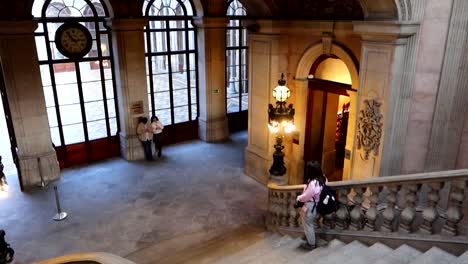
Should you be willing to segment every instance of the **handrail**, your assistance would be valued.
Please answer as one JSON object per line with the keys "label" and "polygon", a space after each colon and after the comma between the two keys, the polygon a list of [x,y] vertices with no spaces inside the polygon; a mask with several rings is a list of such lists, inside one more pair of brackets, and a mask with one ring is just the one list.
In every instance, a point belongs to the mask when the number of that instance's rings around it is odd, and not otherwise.
{"label": "handrail", "polygon": [[[337,191],[339,207],[335,213],[324,216],[319,226],[318,232],[333,235],[351,234],[355,236],[368,237],[386,237],[390,239],[414,239],[412,240],[446,243],[461,243],[468,247],[468,241],[466,234],[468,227],[463,221],[463,213],[466,209],[464,204],[466,187],[468,187],[468,169],[455,170],[383,177],[337,182],[331,182],[327,184]],[[298,185],[280,186],[273,183],[268,184],[269,194],[266,222],[267,228],[278,232],[287,233],[293,232],[302,233],[302,228],[299,213],[293,206],[297,197],[302,191],[305,185]]]}

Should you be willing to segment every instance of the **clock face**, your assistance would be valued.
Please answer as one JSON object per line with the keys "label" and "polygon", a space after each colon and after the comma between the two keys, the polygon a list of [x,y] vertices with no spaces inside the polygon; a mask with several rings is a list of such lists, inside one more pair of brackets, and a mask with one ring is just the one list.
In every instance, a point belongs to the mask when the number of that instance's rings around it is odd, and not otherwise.
{"label": "clock face", "polygon": [[76,59],[80,58],[84,56],[90,51],[92,44],[92,38],[87,28],[82,25],[78,23],[66,23],[57,29],[55,37],[55,42],[58,50],[64,55],[72,59]]}

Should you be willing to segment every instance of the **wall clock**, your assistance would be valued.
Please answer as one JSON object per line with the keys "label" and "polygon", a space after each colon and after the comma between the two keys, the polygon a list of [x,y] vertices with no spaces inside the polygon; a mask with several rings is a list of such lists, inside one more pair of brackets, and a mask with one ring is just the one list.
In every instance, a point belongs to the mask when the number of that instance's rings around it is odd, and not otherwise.
{"label": "wall clock", "polygon": [[57,30],[55,34],[55,43],[57,48],[62,54],[71,59],[78,59],[84,57],[91,50],[92,44],[92,37],[89,31],[86,27],[79,23],[75,22],[66,22],[60,26]]}

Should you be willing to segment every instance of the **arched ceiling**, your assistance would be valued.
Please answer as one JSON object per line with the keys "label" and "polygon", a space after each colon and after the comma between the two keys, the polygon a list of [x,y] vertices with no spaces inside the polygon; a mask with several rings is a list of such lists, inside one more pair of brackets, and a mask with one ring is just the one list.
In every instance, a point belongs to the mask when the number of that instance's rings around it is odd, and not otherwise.
{"label": "arched ceiling", "polygon": [[[412,7],[410,3],[419,2],[422,0],[310,0],[240,0],[246,8],[250,17],[257,18],[299,19],[310,20],[373,20],[378,19],[403,20],[407,20],[411,19],[411,12],[417,12],[414,3]],[[25,19],[31,18],[31,11],[34,0],[2,0],[0,3],[0,20]],[[142,10],[143,0],[103,0],[112,4],[113,15],[120,18],[133,17],[138,17],[142,15]],[[222,16],[226,13],[227,0],[192,0],[197,2],[196,7],[197,11],[197,15],[212,16]],[[421,8],[422,4],[417,7]]]}

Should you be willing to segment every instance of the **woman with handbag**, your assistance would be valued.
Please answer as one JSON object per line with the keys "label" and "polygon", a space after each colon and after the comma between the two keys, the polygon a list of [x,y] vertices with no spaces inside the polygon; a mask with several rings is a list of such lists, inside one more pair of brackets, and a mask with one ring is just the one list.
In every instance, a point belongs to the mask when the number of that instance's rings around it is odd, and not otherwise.
{"label": "woman with handbag", "polygon": [[326,183],[326,178],[323,174],[322,170],[320,166],[317,162],[308,162],[306,166],[306,175],[308,182],[304,189],[302,194],[297,197],[297,202],[301,202],[304,203],[300,211],[302,224],[303,225],[306,238],[307,241],[299,246],[302,248],[308,250],[312,250],[316,248],[316,241],[315,237],[314,224],[317,213],[317,204],[320,198],[320,194],[323,188]]}

